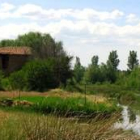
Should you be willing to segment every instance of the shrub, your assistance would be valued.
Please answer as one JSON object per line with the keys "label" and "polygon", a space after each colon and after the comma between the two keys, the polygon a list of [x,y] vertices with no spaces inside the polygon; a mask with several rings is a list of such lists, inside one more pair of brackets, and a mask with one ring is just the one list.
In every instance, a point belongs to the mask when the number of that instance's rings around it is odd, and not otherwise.
{"label": "shrub", "polygon": [[9,78],[9,83],[11,88],[15,90],[15,89],[22,90],[26,88],[26,84],[25,75],[24,76],[25,73],[21,70],[22,71],[18,71],[11,74]]}
{"label": "shrub", "polygon": [[31,61],[26,64],[22,69],[22,70],[12,73],[9,78],[10,84],[13,90],[14,89],[25,90],[25,89],[28,90],[42,91],[47,90],[47,89],[56,87],[56,85],[53,74],[53,64],[52,66],[51,61],[35,60],[36,61]]}
{"label": "shrub", "polygon": [[53,65],[53,63],[52,65],[50,61],[35,60],[37,61],[33,61],[28,63],[23,67],[23,71],[25,74],[26,81],[27,85],[27,89],[29,90],[33,90],[42,91],[47,90],[47,89],[56,87],[56,84],[54,78],[53,67],[52,69]]}

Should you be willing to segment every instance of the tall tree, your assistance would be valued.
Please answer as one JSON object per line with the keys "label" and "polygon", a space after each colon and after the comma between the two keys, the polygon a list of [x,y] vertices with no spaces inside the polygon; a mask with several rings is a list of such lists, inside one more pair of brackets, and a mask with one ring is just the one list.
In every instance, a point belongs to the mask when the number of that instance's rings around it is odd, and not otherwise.
{"label": "tall tree", "polygon": [[92,65],[97,66],[98,66],[99,57],[95,55],[95,56],[92,57],[91,62],[92,60]]}
{"label": "tall tree", "polygon": [[106,75],[107,81],[112,82],[110,83],[114,83],[116,81],[117,77],[117,71],[118,73],[117,68],[118,67],[120,60],[119,61],[118,56],[117,51],[113,51],[111,52],[110,52],[107,62],[107,71]]}
{"label": "tall tree", "polygon": [[128,60],[128,64],[127,65],[129,70],[131,71],[140,64],[139,63],[139,62],[137,58],[137,52],[135,51],[130,51],[129,54]]}
{"label": "tall tree", "polygon": [[86,70],[84,77],[84,79],[85,81],[93,84],[97,82],[100,82],[100,70],[98,65],[99,57],[97,56],[93,56],[91,60],[91,63]]}
{"label": "tall tree", "polygon": [[76,61],[74,67],[74,77],[77,83],[78,82],[79,83],[82,79],[84,75],[85,69],[81,64],[80,59],[79,57],[76,57]]}
{"label": "tall tree", "polygon": [[117,51],[114,51],[110,52],[107,62],[107,66],[113,68],[115,70],[117,70],[117,68],[119,64],[120,60],[118,58]]}

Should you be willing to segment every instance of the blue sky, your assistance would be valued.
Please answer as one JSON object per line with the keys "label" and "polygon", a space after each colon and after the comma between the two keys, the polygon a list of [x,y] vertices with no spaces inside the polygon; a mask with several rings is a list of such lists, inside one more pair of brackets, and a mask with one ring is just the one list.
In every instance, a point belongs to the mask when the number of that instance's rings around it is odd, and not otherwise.
{"label": "blue sky", "polygon": [[0,3],[9,2],[7,3],[12,3],[18,5],[29,3],[33,3],[39,5],[40,5],[46,8],[86,8],[94,8],[98,10],[110,10],[118,8],[127,12],[130,12],[132,9],[134,13],[140,13],[139,7],[140,1],[140,0],[27,0],[29,1],[25,0],[1,0]]}
{"label": "blue sky", "polygon": [[127,69],[127,61],[130,50],[136,50],[140,59],[140,15],[139,4],[140,0],[76,0],[14,0],[0,0],[0,39],[15,38],[20,34],[26,33],[30,31],[38,31],[44,33],[49,33],[57,40],[62,40],[65,48],[69,54],[80,57],[81,62],[84,66],[88,66],[93,55],[98,55],[100,59],[100,63],[103,62],[105,63],[108,57],[110,51],[117,50],[121,62],[119,66],[120,69]]}

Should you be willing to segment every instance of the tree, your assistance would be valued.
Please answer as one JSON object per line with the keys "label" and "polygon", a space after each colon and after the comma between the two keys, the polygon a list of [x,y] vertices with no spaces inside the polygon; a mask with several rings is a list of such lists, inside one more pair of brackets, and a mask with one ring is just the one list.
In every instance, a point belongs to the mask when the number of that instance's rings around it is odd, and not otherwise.
{"label": "tree", "polygon": [[129,54],[128,60],[128,64],[127,65],[129,70],[131,71],[140,64],[139,63],[139,62],[137,58],[137,52],[133,51],[130,51]]}
{"label": "tree", "polygon": [[97,56],[93,56],[91,60],[91,63],[88,67],[85,73],[84,77],[85,81],[93,84],[97,82],[100,82],[100,70],[98,64],[99,57]]}
{"label": "tree", "polygon": [[92,65],[97,66],[98,66],[99,57],[97,56],[93,56],[91,60],[92,61]]}
{"label": "tree", "polygon": [[17,39],[9,40],[4,40],[0,41],[0,47],[13,46],[19,47],[26,46],[31,48],[33,53],[34,58],[45,59],[51,57],[57,57],[57,58],[62,55],[64,56],[68,56],[67,55],[63,48],[63,43],[60,41],[56,42],[50,35],[51,34],[42,34],[38,32],[30,32],[28,33],[23,35],[19,35]]}
{"label": "tree", "polygon": [[107,62],[107,66],[114,69],[116,71],[120,61],[118,58],[117,51],[113,51],[111,52],[110,52]]}
{"label": "tree", "polygon": [[76,57],[76,61],[74,67],[74,77],[77,83],[78,82],[79,83],[82,79],[84,75],[85,70],[83,66],[82,66],[80,62],[80,58],[78,57]]}
{"label": "tree", "polygon": [[117,51],[114,51],[110,52],[107,62],[107,74],[106,72],[107,76],[106,74],[107,80],[108,81],[112,83],[114,83],[116,81],[117,77],[117,71],[118,73],[117,68],[118,67],[120,60],[118,58]]}

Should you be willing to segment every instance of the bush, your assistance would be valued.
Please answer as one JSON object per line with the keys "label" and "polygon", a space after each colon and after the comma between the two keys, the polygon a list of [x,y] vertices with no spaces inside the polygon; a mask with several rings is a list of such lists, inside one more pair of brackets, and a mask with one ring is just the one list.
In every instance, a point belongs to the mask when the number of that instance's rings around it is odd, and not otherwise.
{"label": "bush", "polygon": [[14,89],[22,90],[26,88],[26,84],[25,75],[24,71],[20,70],[22,71],[15,72],[11,74],[9,78],[9,82],[11,89],[13,89],[16,90]]}
{"label": "bush", "polygon": [[23,67],[23,71],[25,74],[26,81],[27,85],[27,89],[29,90],[33,90],[42,91],[46,90],[50,88],[54,88],[56,85],[55,81],[54,80],[53,70],[51,65],[52,64],[47,61],[38,60],[34,61],[28,63]]}
{"label": "bush", "polygon": [[34,61],[28,62],[20,71],[12,73],[9,78],[10,84],[10,85],[12,88],[13,89],[26,90],[24,89],[29,90],[42,91],[47,90],[47,89],[56,87],[58,85],[55,82],[53,70],[53,63],[52,65],[51,61],[36,60]]}

